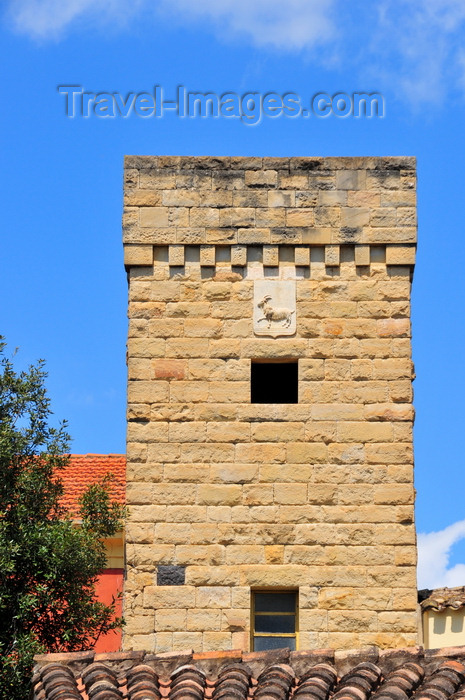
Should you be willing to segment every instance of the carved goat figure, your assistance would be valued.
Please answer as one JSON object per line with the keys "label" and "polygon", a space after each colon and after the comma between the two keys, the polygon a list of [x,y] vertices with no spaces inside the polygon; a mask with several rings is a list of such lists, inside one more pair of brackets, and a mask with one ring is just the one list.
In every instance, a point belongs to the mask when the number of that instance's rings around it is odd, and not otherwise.
{"label": "carved goat figure", "polygon": [[264,313],[263,317],[258,319],[258,322],[265,321],[268,323],[268,328],[270,328],[273,321],[275,322],[282,321],[282,326],[287,328],[290,327],[292,320],[292,315],[296,312],[287,308],[275,308],[268,302],[273,298],[267,294],[257,305],[259,309]]}

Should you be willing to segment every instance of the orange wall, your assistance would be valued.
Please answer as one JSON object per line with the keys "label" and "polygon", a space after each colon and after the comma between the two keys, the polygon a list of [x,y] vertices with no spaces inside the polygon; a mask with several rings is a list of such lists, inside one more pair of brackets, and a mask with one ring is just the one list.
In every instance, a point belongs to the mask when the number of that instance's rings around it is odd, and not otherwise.
{"label": "orange wall", "polygon": [[[117,596],[122,593],[123,587],[124,569],[120,568],[111,568],[104,571],[99,577],[96,587],[97,599],[105,604],[112,604],[113,598],[117,598],[116,603],[116,611],[117,615],[122,615],[122,598]],[[108,652],[117,651],[121,648],[122,630],[118,629],[101,636],[95,646],[95,652]]]}

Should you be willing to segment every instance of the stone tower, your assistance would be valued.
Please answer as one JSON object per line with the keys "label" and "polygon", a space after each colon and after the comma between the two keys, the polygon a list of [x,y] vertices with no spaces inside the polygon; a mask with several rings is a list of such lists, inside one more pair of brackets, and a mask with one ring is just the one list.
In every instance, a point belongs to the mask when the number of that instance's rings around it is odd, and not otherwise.
{"label": "stone tower", "polygon": [[417,642],[412,427],[412,375],[409,302],[416,243],[415,161],[411,158],[286,158],[132,157],[125,158],[124,258],[129,278],[127,500],[130,510],[126,539],[125,648],[164,651],[186,649],[351,648],[376,644],[382,647],[409,646]]}

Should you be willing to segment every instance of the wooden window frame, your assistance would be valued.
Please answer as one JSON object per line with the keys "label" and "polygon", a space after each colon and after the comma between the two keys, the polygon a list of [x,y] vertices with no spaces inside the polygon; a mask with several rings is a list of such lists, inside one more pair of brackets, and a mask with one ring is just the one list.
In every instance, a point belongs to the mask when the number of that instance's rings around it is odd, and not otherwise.
{"label": "wooden window frame", "polygon": [[[250,647],[253,652],[255,649],[255,638],[284,638],[295,639],[295,650],[299,650],[299,592],[297,588],[260,588],[251,590],[251,616],[250,639]],[[293,593],[295,596],[295,605],[294,612],[286,612],[264,611],[256,612],[255,607],[255,595],[258,594],[266,594]],[[295,633],[267,633],[255,631],[255,624],[256,616],[271,615],[282,617],[294,617],[295,621]]]}

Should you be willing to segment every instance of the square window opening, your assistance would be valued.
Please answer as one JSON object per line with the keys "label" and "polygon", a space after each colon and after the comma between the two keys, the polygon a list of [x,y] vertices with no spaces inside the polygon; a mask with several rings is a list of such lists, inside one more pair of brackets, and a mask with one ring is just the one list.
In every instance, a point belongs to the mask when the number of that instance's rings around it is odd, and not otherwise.
{"label": "square window opening", "polygon": [[298,622],[298,590],[268,590],[266,591],[252,591],[251,647],[253,651],[259,651],[289,647],[292,651],[297,649]]}
{"label": "square window opening", "polygon": [[266,404],[289,404],[298,403],[298,361],[272,362],[266,362],[252,361],[251,368],[251,403]]}

